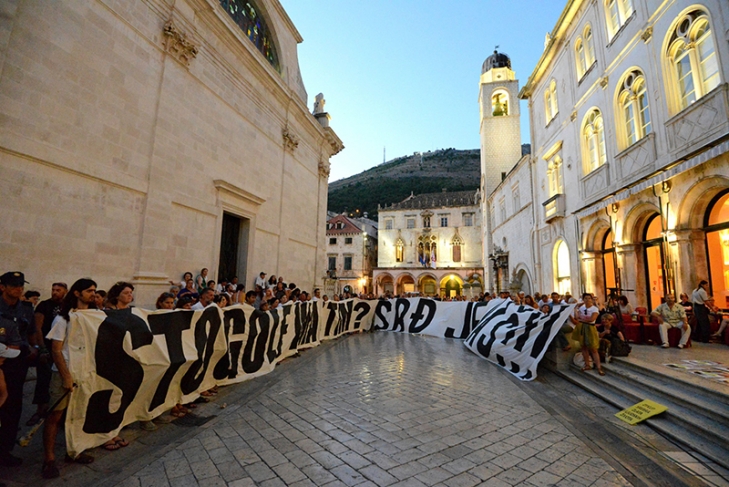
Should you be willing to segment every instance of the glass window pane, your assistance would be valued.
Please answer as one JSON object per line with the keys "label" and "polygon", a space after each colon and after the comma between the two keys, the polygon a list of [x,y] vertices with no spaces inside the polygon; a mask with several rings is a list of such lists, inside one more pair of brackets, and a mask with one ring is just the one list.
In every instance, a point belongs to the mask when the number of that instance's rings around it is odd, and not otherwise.
{"label": "glass window pane", "polygon": [[640,111],[640,117],[642,125],[642,137],[652,132],[651,126],[650,113],[648,107],[648,103],[647,94],[644,89],[638,96],[638,103]]}
{"label": "glass window pane", "polygon": [[682,103],[682,107],[686,107],[696,99],[692,72],[689,53],[682,49],[677,53],[676,60],[676,66],[679,90]]}
{"label": "glass window pane", "polygon": [[719,84],[719,72],[717,60],[713,42],[710,33],[707,33],[699,43],[697,47],[701,68],[701,73],[703,84],[703,94],[706,94]]}
{"label": "glass window pane", "polygon": [[557,252],[557,277],[558,279],[570,277],[570,263],[569,250],[566,243],[564,241],[560,241],[559,246]]}
{"label": "glass window pane", "polygon": [[624,103],[624,113],[626,128],[626,133],[629,146],[636,142],[637,136],[635,120],[633,107],[633,103],[628,99]]}

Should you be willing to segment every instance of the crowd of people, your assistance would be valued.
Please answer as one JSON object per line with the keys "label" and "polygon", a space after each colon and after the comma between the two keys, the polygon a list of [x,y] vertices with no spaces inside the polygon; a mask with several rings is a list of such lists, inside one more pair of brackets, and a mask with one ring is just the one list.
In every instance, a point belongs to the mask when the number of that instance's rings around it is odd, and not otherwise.
{"label": "crowd of people", "polygon": [[[67,338],[71,311],[89,309],[130,309],[134,300],[134,284],[122,281],[117,282],[106,291],[99,289],[93,279],[79,279],[69,288],[65,282],[53,282],[49,299],[41,300],[41,293],[35,290],[25,291],[25,275],[21,272],[7,272],[0,277],[0,467],[18,467],[23,461],[11,453],[17,438],[22,410],[23,386],[29,367],[36,367],[36,380],[33,401],[36,409],[26,426],[32,426],[45,418],[43,437],[44,451],[43,478],[59,477],[55,455],[56,437],[74,387],[74,381],[68,366],[69,356]],[[612,354],[626,354],[631,351],[622,332],[622,316],[635,314],[626,296],[610,296],[603,305],[598,304],[594,295],[585,292],[579,301],[569,293],[533,294],[501,292],[496,294],[480,293],[469,300],[485,302],[497,297],[510,299],[520,305],[529,306],[547,315],[559,304],[576,304],[574,312],[552,342],[564,351],[572,349],[567,336],[579,343],[585,371],[596,368],[600,375],[605,375],[601,365]],[[194,277],[192,272],[185,272],[180,282],[170,281],[171,288],[156,299],[156,309],[201,309],[213,305],[221,307],[245,303],[261,311],[269,311],[294,302],[329,301],[330,297],[316,289],[310,293],[278,276],[260,273],[249,291],[234,277],[216,282],[209,277],[208,269],[204,268]],[[701,333],[699,339],[709,340],[708,315],[717,311],[708,292],[708,282],[702,281],[690,297],[682,293],[680,304],[671,294],[651,313],[659,323],[664,347],[668,346],[667,329],[679,326],[683,331],[679,347],[684,348],[690,334],[686,311],[694,313]],[[339,301],[355,297],[372,300],[414,296],[410,295],[355,293],[346,285],[342,293],[332,293],[331,301]],[[189,414],[195,404],[177,404],[170,412],[175,418]],[[102,445],[106,450],[116,450],[130,444],[120,436]],[[95,460],[90,454],[82,453],[74,458],[66,456],[66,461],[87,464]],[[430,299],[445,301],[468,300],[465,296],[435,296]],[[158,427],[152,421],[140,422],[142,429],[153,430]],[[218,392],[215,388],[201,394],[204,401]],[[723,319],[718,335],[729,325],[729,319]]]}

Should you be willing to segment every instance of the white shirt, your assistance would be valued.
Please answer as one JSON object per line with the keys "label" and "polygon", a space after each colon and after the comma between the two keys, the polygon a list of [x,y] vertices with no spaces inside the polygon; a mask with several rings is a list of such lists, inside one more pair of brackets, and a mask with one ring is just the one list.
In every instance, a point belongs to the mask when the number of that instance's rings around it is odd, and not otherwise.
{"label": "white shirt", "polygon": [[201,310],[205,309],[206,306],[202,305],[203,304],[199,301],[190,308],[193,310]]}
{"label": "white shirt", "polygon": [[705,301],[709,300],[709,296],[703,288],[697,288],[699,289],[693,291],[692,296],[692,302],[695,304],[705,305]]}
{"label": "white shirt", "polygon": [[[68,368],[70,357],[68,339],[68,322],[66,319],[59,315],[52,321],[51,329],[46,338],[50,340],[63,342],[62,355]],[[58,369],[55,363],[52,366],[52,370],[58,372]]]}
{"label": "white shirt", "polygon": [[578,320],[583,322],[590,323],[595,323],[595,320],[591,319],[592,315],[599,312],[598,307],[594,305],[588,308],[584,304],[578,308]]}
{"label": "white shirt", "polygon": [[265,278],[261,278],[260,275],[255,279],[254,283],[254,287],[256,286],[260,286],[262,290],[265,290],[267,287],[266,279]]}

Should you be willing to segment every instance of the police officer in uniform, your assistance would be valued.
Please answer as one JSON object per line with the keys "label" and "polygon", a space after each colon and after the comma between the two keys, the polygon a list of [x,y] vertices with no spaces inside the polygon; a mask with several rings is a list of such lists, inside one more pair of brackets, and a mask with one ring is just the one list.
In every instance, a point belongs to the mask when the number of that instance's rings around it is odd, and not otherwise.
{"label": "police officer in uniform", "polygon": [[7,345],[12,348],[20,349],[20,355],[16,358],[6,359],[2,367],[7,385],[8,399],[0,409],[0,466],[5,467],[19,466],[22,462],[20,458],[10,455],[18,435],[18,427],[22,411],[22,403],[23,387],[28,367],[28,362],[37,355],[37,346],[31,347],[31,343],[35,346],[35,337],[34,314],[32,304],[20,300],[24,290],[25,279],[23,272],[7,272],[0,277],[0,334],[5,335]]}

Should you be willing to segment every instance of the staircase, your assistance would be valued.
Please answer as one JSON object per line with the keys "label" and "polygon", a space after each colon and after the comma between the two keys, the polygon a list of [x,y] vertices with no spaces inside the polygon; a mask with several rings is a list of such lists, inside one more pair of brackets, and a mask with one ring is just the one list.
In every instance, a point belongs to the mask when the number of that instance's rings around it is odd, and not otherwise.
{"label": "staircase", "polygon": [[615,357],[611,363],[603,365],[607,375],[599,376],[596,371],[582,372],[575,365],[551,367],[559,375],[615,406],[624,409],[646,399],[651,400],[668,407],[667,411],[644,422],[665,436],[703,455],[725,468],[729,469],[729,386],[724,386],[727,392],[699,383],[707,380],[692,382],[673,375],[662,374],[652,364],[636,360]]}

